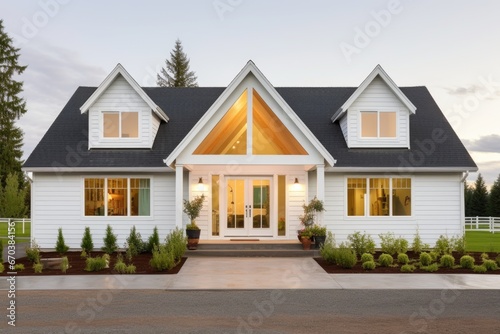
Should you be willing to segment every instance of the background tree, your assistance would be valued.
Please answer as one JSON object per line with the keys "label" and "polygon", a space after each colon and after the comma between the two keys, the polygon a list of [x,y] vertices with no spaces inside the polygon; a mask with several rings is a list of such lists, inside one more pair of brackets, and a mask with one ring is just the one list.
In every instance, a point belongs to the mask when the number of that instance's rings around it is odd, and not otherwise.
{"label": "background tree", "polygon": [[500,174],[497,179],[494,183],[490,190],[489,199],[489,210],[488,215],[494,217],[500,217]]}
{"label": "background tree", "polygon": [[25,189],[19,189],[19,184],[18,177],[16,173],[12,173],[7,176],[6,182],[6,186],[2,189],[0,187],[0,217],[5,218],[22,218],[26,216],[27,210],[25,203]]}
{"label": "background tree", "polygon": [[174,49],[170,53],[170,60],[166,60],[166,68],[162,68],[160,74],[157,75],[157,84],[162,87],[198,87],[197,78],[194,71],[190,71],[189,59],[186,53],[184,53],[181,41],[177,38]]}
{"label": "background tree", "polygon": [[479,174],[476,180],[471,200],[471,210],[470,212],[471,216],[487,216],[488,212],[488,192],[483,178],[481,174]]}
{"label": "background tree", "polygon": [[3,21],[0,19],[0,187],[5,187],[7,176],[13,173],[18,177],[18,184],[20,189],[24,189],[24,178],[21,171],[22,161],[22,146],[23,134],[20,128],[16,127],[15,122],[18,119],[26,112],[26,102],[19,95],[23,90],[23,82],[15,80],[15,77],[23,73],[26,67],[18,65],[19,50],[13,46],[13,41],[4,30]]}
{"label": "background tree", "polygon": [[464,196],[465,216],[467,217],[471,217],[472,215],[471,211],[472,205],[472,198],[474,190],[465,180],[464,185]]}

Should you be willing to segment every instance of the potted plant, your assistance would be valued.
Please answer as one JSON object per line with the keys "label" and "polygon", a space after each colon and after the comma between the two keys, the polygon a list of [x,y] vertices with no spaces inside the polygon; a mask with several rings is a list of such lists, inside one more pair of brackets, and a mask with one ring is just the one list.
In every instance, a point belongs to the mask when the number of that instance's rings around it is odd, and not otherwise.
{"label": "potted plant", "polygon": [[200,212],[203,206],[203,202],[205,198],[204,193],[200,196],[196,196],[192,201],[184,200],[184,207],[183,211],[190,219],[191,223],[186,225],[186,234],[188,238],[188,249],[193,250],[197,249],[198,244],[200,235],[200,228],[196,225],[195,219],[199,217]]}
{"label": "potted plant", "polygon": [[311,239],[312,235],[312,230],[309,228],[307,228],[301,231],[301,242],[304,250],[310,250],[312,241]]}
{"label": "potted plant", "polygon": [[319,249],[325,242],[326,238],[326,235],[327,231],[326,226],[321,226],[317,224],[314,224],[311,229],[314,239],[315,244],[315,248]]}
{"label": "potted plant", "polygon": [[312,227],[314,225],[314,221],[317,214],[318,213],[325,211],[324,207],[324,203],[315,196],[307,205],[303,204],[303,206],[304,214],[298,217],[301,222],[301,226],[302,225],[307,229],[308,227]]}

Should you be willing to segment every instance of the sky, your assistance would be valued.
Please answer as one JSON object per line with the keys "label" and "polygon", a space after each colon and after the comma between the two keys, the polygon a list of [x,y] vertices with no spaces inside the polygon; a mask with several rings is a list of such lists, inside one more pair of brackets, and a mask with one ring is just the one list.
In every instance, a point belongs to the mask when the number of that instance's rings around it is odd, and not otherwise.
{"label": "sky", "polygon": [[[249,60],[253,60],[274,87],[358,86],[377,64],[381,65],[398,86],[426,86],[478,165],[487,184],[491,185],[500,173],[500,18],[500,1],[425,0],[421,1],[399,0],[380,1],[286,0],[146,0],[140,1],[118,0],[96,1],[56,0],[20,1],[0,0],[0,15],[6,31],[20,49],[20,64],[29,66],[19,79],[25,82],[23,95],[27,102],[28,112],[17,122],[24,132],[24,158],[28,157],[78,86],[98,86],[117,64],[121,63],[141,86],[156,86],[156,75],[164,65],[175,42],[179,38],[202,87],[226,87]],[[468,179],[474,181],[478,175],[472,172]]]}

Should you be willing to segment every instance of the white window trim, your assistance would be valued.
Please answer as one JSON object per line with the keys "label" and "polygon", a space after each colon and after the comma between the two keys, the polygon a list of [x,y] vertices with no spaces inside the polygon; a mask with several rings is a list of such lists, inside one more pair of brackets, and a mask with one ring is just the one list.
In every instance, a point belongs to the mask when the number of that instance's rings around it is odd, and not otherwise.
{"label": "white window trim", "polygon": [[[119,110],[103,110],[99,111],[99,140],[106,143],[113,142],[130,142],[137,143],[141,142],[142,135],[141,128],[141,118],[142,112],[141,108],[130,110],[119,108]],[[121,125],[122,113],[126,112],[138,112],[138,137],[121,137],[121,129],[122,123]],[[104,137],[104,114],[109,114],[119,114],[119,137]]]}
{"label": "white window trim", "polygon": [[[348,175],[344,177],[344,219],[355,221],[357,220],[366,221],[380,221],[381,219],[394,220],[413,220],[414,218],[415,207],[413,206],[414,192],[414,177],[407,175],[393,175],[389,176],[383,175],[361,175]],[[392,180],[398,178],[408,178],[411,180],[410,199],[412,203],[411,214],[407,216],[394,216],[392,213],[393,205],[392,200],[392,196],[389,196],[389,211],[390,215],[371,216],[370,213],[369,201],[366,200],[366,197],[369,196],[369,188],[370,186],[369,181],[374,178],[390,178],[389,187],[389,194],[392,194],[393,186],[392,188],[393,183]],[[365,204],[365,216],[352,216],[348,215],[348,202],[347,198],[348,194],[348,178],[362,178],[366,179],[366,188],[364,206]]]}
{"label": "white window trim", "polygon": [[[399,139],[400,131],[400,122],[399,118],[400,114],[400,110],[397,108],[389,108],[391,107],[385,108],[376,107],[374,108],[365,108],[357,110],[359,117],[358,138],[363,141],[363,140],[368,141],[372,140],[383,141],[395,141]],[[396,113],[396,133],[395,137],[380,137],[380,113],[384,113],[386,112],[392,112]],[[362,112],[377,112],[377,137],[366,137],[362,136]]]}
{"label": "white window trim", "polygon": [[[81,185],[82,183],[82,188],[81,192],[82,196],[81,200],[82,210],[82,218],[85,220],[96,220],[100,219],[113,220],[154,220],[154,214],[153,210],[154,204],[154,190],[153,192],[154,177],[149,175],[109,175],[105,176],[99,175],[88,175],[86,176],[82,176]],[[127,206],[127,216],[107,216],[108,205],[106,200],[105,203],[105,215],[101,216],[89,216],[85,215],[85,179],[92,179],[104,179],[104,194],[106,198],[108,191],[108,179],[123,178],[127,178],[127,197],[128,201]],[[150,179],[150,216],[130,216],[130,178],[137,179]]]}

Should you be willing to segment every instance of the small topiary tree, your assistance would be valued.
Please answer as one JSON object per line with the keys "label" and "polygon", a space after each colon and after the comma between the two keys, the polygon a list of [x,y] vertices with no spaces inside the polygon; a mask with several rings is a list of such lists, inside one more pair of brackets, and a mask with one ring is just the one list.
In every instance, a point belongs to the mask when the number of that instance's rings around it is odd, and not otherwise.
{"label": "small topiary tree", "polygon": [[475,260],[472,256],[466,255],[465,255],[460,258],[460,264],[462,268],[471,269],[475,268],[474,267]]}
{"label": "small topiary tree", "polygon": [[90,231],[90,227],[85,227],[85,230],[84,235],[81,242],[81,247],[84,252],[85,250],[85,252],[88,256],[90,253],[94,248],[94,246],[91,233]]}
{"label": "small topiary tree", "polygon": [[378,259],[379,264],[384,267],[388,267],[393,264],[394,259],[393,259],[392,255],[384,253],[385,254],[381,254]]}
{"label": "small topiary tree", "polygon": [[445,268],[453,268],[453,267],[455,264],[455,258],[451,255],[446,254],[441,257],[440,262],[441,266]]}
{"label": "small topiary tree", "polygon": [[65,254],[68,250],[69,248],[65,243],[62,231],[62,230],[61,226],[58,230],[58,236],[55,249],[61,255]]}
{"label": "small topiary tree", "polygon": [[158,246],[160,245],[160,240],[158,232],[158,229],[155,225],[153,232],[153,234],[149,236],[147,245],[146,250],[147,252],[152,253],[153,250],[155,245]]}
{"label": "small topiary tree", "polygon": [[113,232],[112,228],[108,223],[106,230],[106,234],[104,238],[103,237],[104,245],[101,249],[108,254],[112,254],[113,253],[118,249],[117,242],[117,237]]}
{"label": "small topiary tree", "polygon": [[131,229],[129,237],[127,238],[128,250],[130,254],[132,257],[137,255],[143,252],[145,247],[140,233],[136,232],[136,229],[135,224]]}
{"label": "small topiary tree", "polygon": [[362,254],[361,258],[361,262],[363,263],[371,261],[374,261],[374,258],[372,254],[368,253],[363,253],[365,254]]}
{"label": "small topiary tree", "polygon": [[432,260],[432,258],[429,253],[425,252],[423,252],[422,254],[421,252],[419,259],[422,266],[427,266],[431,264]]}
{"label": "small topiary tree", "polygon": [[405,265],[409,263],[409,258],[407,254],[403,253],[399,253],[397,257],[397,260],[399,264],[401,264]]}

